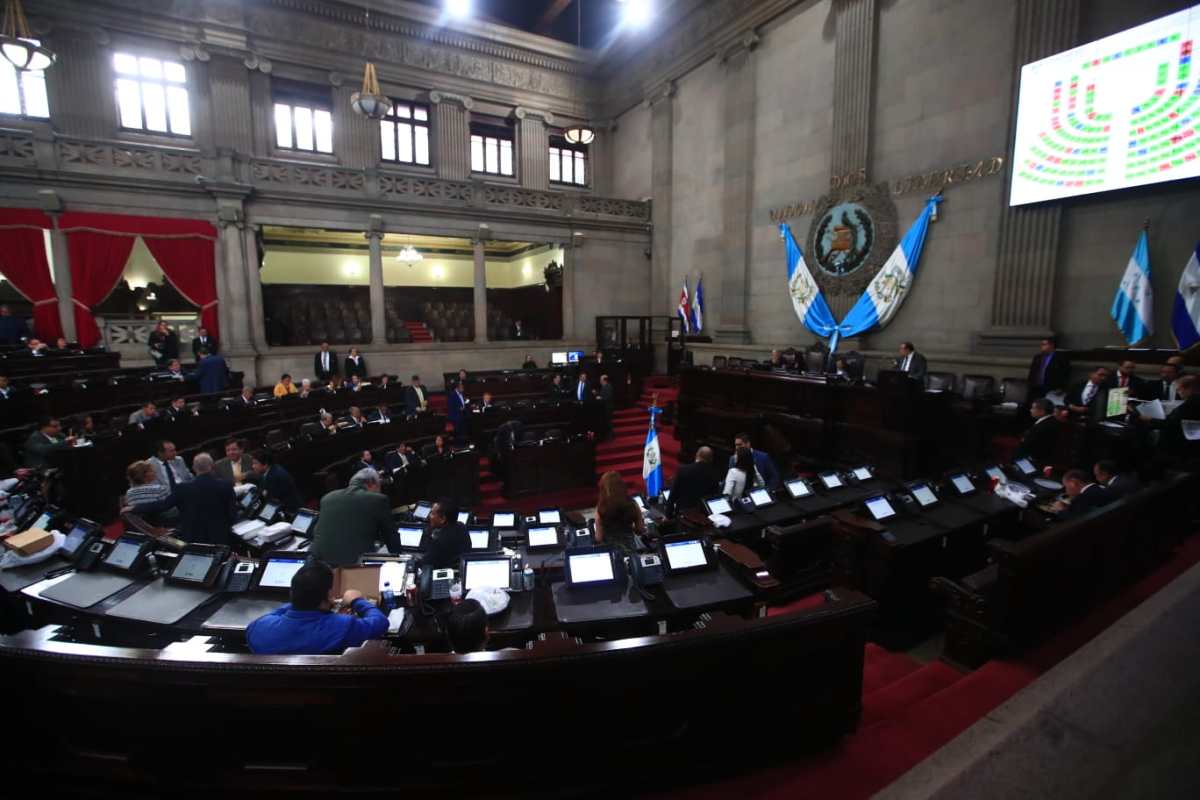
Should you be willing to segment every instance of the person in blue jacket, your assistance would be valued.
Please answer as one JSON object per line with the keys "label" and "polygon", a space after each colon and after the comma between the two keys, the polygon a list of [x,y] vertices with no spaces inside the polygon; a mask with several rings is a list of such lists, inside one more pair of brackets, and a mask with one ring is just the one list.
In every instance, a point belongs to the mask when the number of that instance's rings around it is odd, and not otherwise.
{"label": "person in blue jacket", "polygon": [[199,358],[196,368],[191,377],[198,382],[201,393],[217,393],[225,390],[228,385],[228,367],[223,357],[219,355],[210,353],[206,349],[201,349],[198,354]]}
{"label": "person in blue jacket", "polygon": [[251,623],[246,630],[247,641],[254,654],[316,655],[340,653],[347,648],[360,646],[368,640],[382,637],[388,629],[388,618],[356,590],[348,590],[341,599],[344,608],[349,608],[352,613],[333,613],[332,609],[335,599],[332,591],[334,578],[332,569],[322,562],[310,562],[296,572],[292,579],[290,592],[291,602]]}

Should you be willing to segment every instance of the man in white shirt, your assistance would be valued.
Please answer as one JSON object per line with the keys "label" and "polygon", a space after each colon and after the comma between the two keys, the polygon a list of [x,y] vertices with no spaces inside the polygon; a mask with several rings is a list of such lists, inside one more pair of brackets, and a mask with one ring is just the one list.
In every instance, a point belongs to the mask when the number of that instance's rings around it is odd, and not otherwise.
{"label": "man in white shirt", "polygon": [[1150,399],[1157,399],[1167,402],[1179,401],[1178,390],[1178,383],[1180,376],[1180,370],[1176,364],[1166,363],[1160,369],[1160,380],[1155,382],[1153,386],[1154,391],[1149,393]]}
{"label": "man in white shirt", "polygon": [[194,476],[183,461],[182,457],[178,456],[173,442],[165,440],[157,443],[155,455],[148,460],[155,470],[158,483],[173,491],[178,484],[190,482]]}
{"label": "man in white shirt", "polygon": [[899,358],[895,361],[897,370],[907,374],[910,379],[923,382],[927,372],[927,361],[923,355],[915,351],[914,345],[910,342],[903,342],[899,348]]}
{"label": "man in white shirt", "polygon": [[405,399],[407,411],[410,415],[425,412],[428,407],[428,399],[426,391],[422,384],[419,374],[411,376],[411,384],[405,388]]}
{"label": "man in white shirt", "polygon": [[317,378],[323,382],[328,382],[332,376],[340,375],[340,368],[336,353],[330,351],[328,342],[322,342],[320,346],[320,351],[314,356],[314,372]]}
{"label": "man in white shirt", "polygon": [[1088,380],[1075,386],[1067,395],[1066,404],[1072,413],[1079,414],[1088,414],[1092,409],[1094,403],[1100,402],[1101,391],[1105,386],[1109,378],[1109,370],[1104,367],[1097,367],[1089,376]]}

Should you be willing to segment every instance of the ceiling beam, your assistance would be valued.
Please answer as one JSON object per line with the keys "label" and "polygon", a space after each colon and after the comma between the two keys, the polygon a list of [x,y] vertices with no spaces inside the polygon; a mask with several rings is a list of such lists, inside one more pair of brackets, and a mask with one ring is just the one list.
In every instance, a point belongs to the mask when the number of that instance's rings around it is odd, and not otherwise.
{"label": "ceiling beam", "polygon": [[540,17],[534,28],[534,32],[538,34],[546,34],[555,21],[566,9],[571,4],[573,0],[553,0]]}

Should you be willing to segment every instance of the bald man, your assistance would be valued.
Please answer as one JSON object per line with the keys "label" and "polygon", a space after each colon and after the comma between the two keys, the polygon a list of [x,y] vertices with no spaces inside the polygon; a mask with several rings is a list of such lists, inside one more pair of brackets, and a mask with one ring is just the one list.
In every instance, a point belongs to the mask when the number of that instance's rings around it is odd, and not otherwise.
{"label": "bald man", "polygon": [[700,447],[697,451],[694,462],[680,467],[675,476],[666,510],[667,516],[674,516],[678,510],[685,510],[699,506],[704,499],[720,494],[720,476],[713,462],[714,454],[710,447]]}
{"label": "bald man", "polygon": [[180,510],[179,536],[187,542],[231,546],[238,543],[232,531],[235,512],[235,494],[232,484],[214,475],[214,462],[210,454],[200,453],[193,459],[192,468],[196,478],[185,483],[177,483],[167,499],[135,508],[139,513],[160,513],[172,507]]}

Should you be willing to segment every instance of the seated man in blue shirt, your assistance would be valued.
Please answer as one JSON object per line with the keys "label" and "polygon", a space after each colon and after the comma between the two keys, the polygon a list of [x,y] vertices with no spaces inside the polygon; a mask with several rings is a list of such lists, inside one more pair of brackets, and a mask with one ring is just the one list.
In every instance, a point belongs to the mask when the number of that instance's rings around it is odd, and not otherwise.
{"label": "seated man in blue shirt", "polygon": [[334,579],[332,568],[321,562],[311,562],[296,572],[291,583],[291,602],[251,623],[246,630],[247,641],[253,653],[299,655],[336,654],[384,635],[388,627],[388,618],[357,591],[349,590],[342,597],[343,606],[351,608],[352,614],[332,613],[334,598],[332,592]]}

